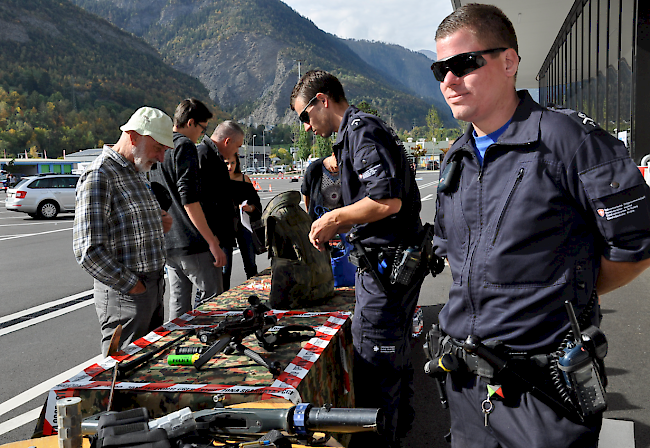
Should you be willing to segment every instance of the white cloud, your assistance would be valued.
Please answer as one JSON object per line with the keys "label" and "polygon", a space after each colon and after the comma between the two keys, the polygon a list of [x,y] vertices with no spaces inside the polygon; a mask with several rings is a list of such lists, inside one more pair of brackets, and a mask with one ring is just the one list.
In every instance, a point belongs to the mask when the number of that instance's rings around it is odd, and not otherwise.
{"label": "white cloud", "polygon": [[397,44],[415,51],[423,49],[435,51],[435,32],[442,19],[452,12],[451,0],[329,0],[325,2],[315,2],[307,0],[282,0],[288,5],[302,15],[308,18],[320,29],[343,38],[366,39],[366,40]]}

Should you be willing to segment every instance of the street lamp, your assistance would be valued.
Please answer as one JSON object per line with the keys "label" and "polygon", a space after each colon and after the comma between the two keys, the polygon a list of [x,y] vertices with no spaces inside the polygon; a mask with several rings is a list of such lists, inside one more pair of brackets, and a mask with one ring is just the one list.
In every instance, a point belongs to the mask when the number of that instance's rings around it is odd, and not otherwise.
{"label": "street lamp", "polygon": [[255,168],[256,170],[256,165],[255,148],[255,140],[256,134],[253,134],[253,165]]}
{"label": "street lamp", "polygon": [[265,168],[266,168],[266,164],[265,147],[265,129],[263,129],[263,163]]}

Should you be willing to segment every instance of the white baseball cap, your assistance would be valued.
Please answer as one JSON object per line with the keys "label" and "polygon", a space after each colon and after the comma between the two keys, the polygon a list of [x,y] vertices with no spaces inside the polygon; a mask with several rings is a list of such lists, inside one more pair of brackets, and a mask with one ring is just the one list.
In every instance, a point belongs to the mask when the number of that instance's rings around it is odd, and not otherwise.
{"label": "white baseball cap", "polygon": [[150,136],[160,144],[172,148],[174,147],[173,138],[173,124],[171,118],[165,113],[158,109],[150,107],[142,107],[132,115],[127,123],[120,127],[120,130],[124,132],[129,131],[134,131],[141,135],[146,135]]}

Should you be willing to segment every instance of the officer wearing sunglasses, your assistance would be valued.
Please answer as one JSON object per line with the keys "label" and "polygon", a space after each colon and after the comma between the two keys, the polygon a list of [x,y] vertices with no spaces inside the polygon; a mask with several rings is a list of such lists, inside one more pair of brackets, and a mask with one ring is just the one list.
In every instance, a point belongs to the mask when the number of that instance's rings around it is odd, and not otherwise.
{"label": "officer wearing sunglasses", "polygon": [[[403,146],[392,129],[376,116],[365,113],[348,103],[339,79],[326,72],[316,69],[305,74],[294,88],[290,103],[306,130],[324,137],[337,133],[333,150],[339,168],[343,206],[326,213],[313,223],[310,234],[311,243],[321,251],[334,235],[352,230],[357,234],[375,273],[379,266],[379,253],[385,253],[384,262],[391,267],[396,248],[414,246],[423,230],[419,215],[421,208],[419,192]],[[384,434],[366,433],[353,435],[350,447],[397,447],[413,422],[413,410],[411,404],[413,370],[410,353],[411,325],[422,281],[418,280],[407,286],[391,285],[388,279],[390,267],[375,277],[366,266],[357,270],[355,281],[356,302],[352,326],[354,353],[354,388],[357,407],[384,408],[387,428]]]}
{"label": "officer wearing sunglasses", "polygon": [[[516,75],[519,63],[517,39],[513,25],[500,9],[490,5],[468,4],[457,9],[440,24],[436,34],[438,60],[430,66],[455,117],[469,123],[466,132],[450,148],[441,167],[444,185],[438,188],[434,244],[437,255],[447,258],[453,275],[448,300],[439,315],[440,329],[448,338],[442,343],[459,349],[469,336],[477,336],[485,345],[498,344],[500,352],[528,382],[568,407],[576,405],[574,397],[564,401],[559,392],[551,372],[556,353],[571,326],[564,302],[569,300],[583,325],[599,325],[599,297],[631,281],[650,265],[650,212],[649,189],[622,142],[611,136],[585,115],[571,110],[542,107],[525,91],[516,91]],[[446,374],[446,389],[451,417],[452,447],[597,447],[603,411],[586,416],[582,422],[576,414],[540,400],[530,387],[514,383],[497,371],[480,368],[481,363],[468,354],[467,371]]]}

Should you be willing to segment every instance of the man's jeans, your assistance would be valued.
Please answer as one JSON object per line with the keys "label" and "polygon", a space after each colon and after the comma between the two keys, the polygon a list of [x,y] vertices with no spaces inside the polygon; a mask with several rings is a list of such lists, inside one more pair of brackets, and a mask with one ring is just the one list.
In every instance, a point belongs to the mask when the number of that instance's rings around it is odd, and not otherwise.
{"label": "man's jeans", "polygon": [[201,293],[200,300],[194,307],[206,299],[223,293],[223,285],[221,267],[214,267],[214,258],[210,251],[197,254],[180,256],[167,256],[167,271],[170,287],[169,319],[171,320],[184,314],[192,309],[192,291],[194,285]]}

